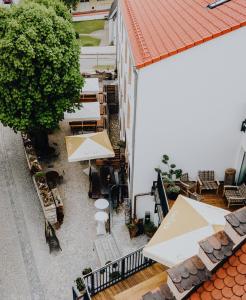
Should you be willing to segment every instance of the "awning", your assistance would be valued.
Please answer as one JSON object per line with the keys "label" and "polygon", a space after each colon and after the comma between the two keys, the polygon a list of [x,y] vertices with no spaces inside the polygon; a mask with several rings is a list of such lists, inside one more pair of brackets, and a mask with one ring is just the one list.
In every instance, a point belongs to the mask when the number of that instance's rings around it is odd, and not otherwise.
{"label": "awning", "polygon": [[229,211],[196,201],[180,195],[151,240],[145,247],[143,251],[144,256],[152,259],[168,267],[171,267],[197,254],[199,247],[198,242],[207,237],[219,231],[224,229],[225,224],[225,220],[224,216],[228,214]]}
{"label": "awning", "polygon": [[65,137],[68,156],[68,161],[71,162],[91,160],[101,158],[107,158],[114,157],[115,155],[114,151],[111,144],[108,136],[106,130],[105,131],[96,133],[84,134],[83,135],[67,136]]}
{"label": "awning", "polygon": [[97,78],[85,78],[84,81],[85,79],[84,85],[82,89],[82,94],[98,94],[100,92],[99,83],[99,79]]}
{"label": "awning", "polygon": [[99,102],[85,102],[87,103],[82,103],[82,105],[81,109],[76,109],[75,112],[71,113],[67,113],[66,111],[64,114],[64,120],[71,122],[74,121],[89,121],[100,120],[100,106]]}

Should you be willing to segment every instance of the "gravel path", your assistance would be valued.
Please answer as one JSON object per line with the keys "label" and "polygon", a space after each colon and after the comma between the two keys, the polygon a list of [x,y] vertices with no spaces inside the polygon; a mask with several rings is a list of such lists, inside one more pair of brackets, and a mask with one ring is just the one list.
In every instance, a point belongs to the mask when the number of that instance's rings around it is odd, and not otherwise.
{"label": "gravel path", "polygon": [[[96,237],[96,225],[94,219],[94,211],[93,201],[87,197],[88,178],[81,176],[82,166],[78,163],[64,163],[66,184],[61,188],[61,193],[66,197],[64,202],[65,210],[64,223],[57,233],[63,251],[50,255],[45,241],[44,230],[44,219],[42,210],[26,165],[21,138],[11,130],[0,125],[0,252],[0,300],[67,300],[72,298],[71,287],[76,277],[81,275],[81,270],[86,267],[96,268],[99,264],[98,259],[93,247],[93,242]],[[67,161],[65,152],[64,139],[64,133],[60,132],[55,136],[63,142],[60,160]],[[55,163],[59,166],[59,160]]]}

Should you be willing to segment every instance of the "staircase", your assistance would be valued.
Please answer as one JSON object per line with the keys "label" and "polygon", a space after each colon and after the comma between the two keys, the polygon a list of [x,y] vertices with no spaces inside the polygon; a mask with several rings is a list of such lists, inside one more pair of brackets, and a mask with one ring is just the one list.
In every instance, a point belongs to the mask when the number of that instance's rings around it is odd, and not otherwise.
{"label": "staircase", "polygon": [[107,235],[97,239],[95,242],[95,246],[100,263],[103,268],[107,262],[111,261],[111,262],[116,260],[120,258],[121,256],[121,254],[118,248],[114,238],[112,235]]}

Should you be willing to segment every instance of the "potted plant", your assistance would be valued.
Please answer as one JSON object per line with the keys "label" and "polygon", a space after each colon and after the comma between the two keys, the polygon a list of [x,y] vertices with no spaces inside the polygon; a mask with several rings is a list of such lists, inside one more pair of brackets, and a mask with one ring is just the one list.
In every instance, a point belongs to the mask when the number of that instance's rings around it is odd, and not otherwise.
{"label": "potted plant", "polygon": [[109,274],[109,278],[110,280],[114,280],[118,279],[121,275],[119,271],[113,271],[113,272]]}
{"label": "potted plant", "polygon": [[167,170],[163,171],[159,168],[154,169],[159,173],[161,173],[164,183],[167,187],[167,197],[171,200],[176,200],[180,192],[180,188],[177,184],[176,186],[176,180],[177,180],[181,177],[182,173],[182,171],[181,169],[177,169],[175,164],[171,163],[169,163],[169,156],[165,154],[162,158],[162,162],[166,167],[166,169]]}
{"label": "potted plant", "polygon": [[89,266],[88,268],[84,268],[82,272],[82,276],[83,274],[84,276],[91,273],[92,271],[92,270]]}
{"label": "potted plant", "polygon": [[137,236],[138,228],[136,224],[135,223],[131,223],[127,225],[129,231],[130,237],[131,239]]}
{"label": "potted plant", "polygon": [[149,222],[144,224],[144,232],[147,236],[151,238],[151,236],[152,238],[155,232],[156,232],[157,228],[152,221]]}
{"label": "potted plant", "polygon": [[86,291],[85,290],[85,283],[84,285],[83,281],[81,277],[78,277],[75,281],[77,290],[78,290],[81,296],[82,296],[84,295]]}

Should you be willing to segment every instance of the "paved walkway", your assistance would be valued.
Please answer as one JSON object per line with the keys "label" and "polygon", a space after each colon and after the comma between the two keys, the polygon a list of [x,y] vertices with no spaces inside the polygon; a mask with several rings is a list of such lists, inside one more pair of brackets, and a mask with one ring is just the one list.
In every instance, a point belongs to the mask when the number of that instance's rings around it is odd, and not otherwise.
{"label": "paved walkway", "polygon": [[[88,198],[88,177],[81,171],[88,165],[84,163],[68,163],[64,137],[71,134],[67,124],[63,122],[60,129],[50,139],[50,143],[57,143],[61,152],[59,157],[54,163],[54,167],[60,172],[65,171],[64,182],[59,188],[64,203],[65,215],[64,222],[57,233],[61,245],[62,251],[55,254],[49,254],[49,248],[45,241],[44,228],[44,218],[41,206],[32,182],[24,155],[21,137],[8,128],[3,127],[0,123],[0,300],[68,300],[72,298],[71,288],[76,278],[81,275],[81,271],[86,267],[97,268],[101,266],[96,252],[94,242],[97,238],[96,233],[96,223],[93,217],[96,211],[93,200]],[[134,240],[129,240],[129,235],[125,226],[123,216],[113,215],[113,234],[121,254],[125,254],[139,248],[146,240],[144,236]]]}
{"label": "paved walkway", "polygon": [[[0,300],[71,300],[71,287],[75,278],[81,275],[82,269],[86,267],[96,268],[100,265],[96,253],[93,248],[93,242],[96,238],[93,201],[87,197],[88,180],[85,174],[81,176],[82,168],[79,163],[65,165],[65,178],[69,183],[65,184],[61,192],[66,199],[64,203],[65,213],[64,223],[57,233],[63,251],[50,255],[48,247],[45,242],[43,213],[25,162],[21,138],[8,128],[3,128],[0,123]],[[60,160],[66,160],[65,150],[61,152]],[[56,136],[63,139],[65,133],[59,132]]]}

